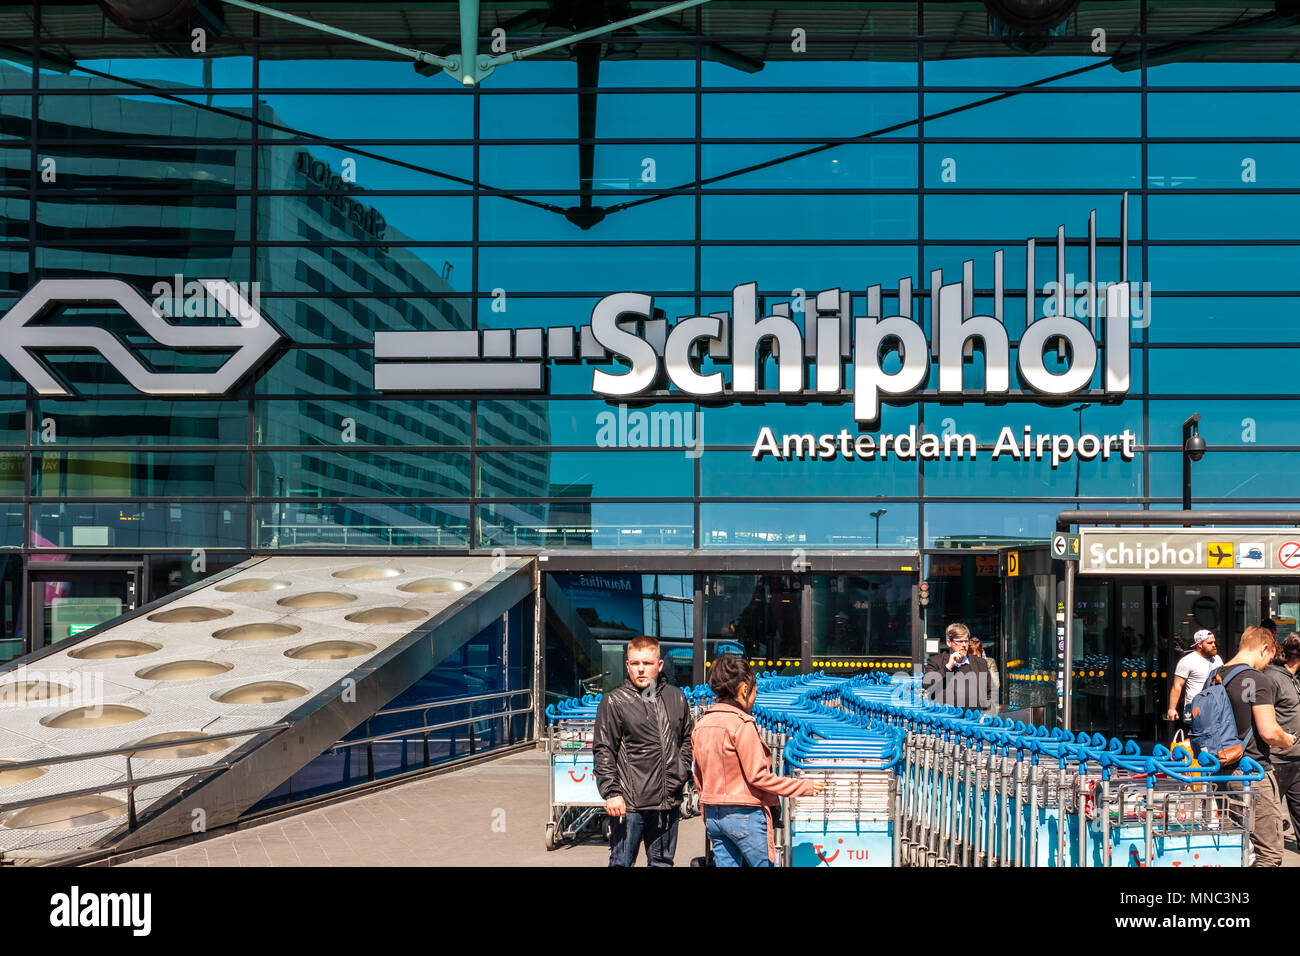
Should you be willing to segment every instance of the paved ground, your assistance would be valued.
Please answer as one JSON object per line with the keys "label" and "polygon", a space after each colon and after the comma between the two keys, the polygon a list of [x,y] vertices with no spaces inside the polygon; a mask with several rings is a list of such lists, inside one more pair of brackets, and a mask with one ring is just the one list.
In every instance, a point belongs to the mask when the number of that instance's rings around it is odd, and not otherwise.
{"label": "paved ground", "polygon": [[[548,760],[544,751],[525,751],[443,775],[427,778],[125,863],[129,866],[425,866],[452,865],[511,866],[605,866],[608,861],[608,845],[601,834],[548,853],[544,847],[545,824],[548,818]],[[703,825],[698,817],[681,822],[676,863],[682,867],[703,853]]]}
{"label": "paved ground", "polygon": [[[548,818],[547,755],[542,751],[525,751],[435,777],[431,777],[131,861],[126,866],[582,866],[599,867],[608,864],[608,845],[600,833],[549,852],[544,849],[545,824]],[[681,823],[676,861],[682,867],[703,852],[703,824],[698,817]],[[1284,866],[1300,866],[1295,843],[1288,839]]]}

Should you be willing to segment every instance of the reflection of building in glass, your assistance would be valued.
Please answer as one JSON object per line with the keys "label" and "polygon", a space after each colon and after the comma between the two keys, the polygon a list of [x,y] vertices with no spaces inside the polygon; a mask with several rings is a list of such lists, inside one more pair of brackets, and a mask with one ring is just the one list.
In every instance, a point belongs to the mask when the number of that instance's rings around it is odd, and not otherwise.
{"label": "reflection of building in glass", "polygon": [[[341,396],[338,400],[256,399],[249,445],[307,449],[253,451],[252,487],[240,475],[247,466],[230,455],[211,466],[205,459],[143,462],[136,451],[100,451],[73,461],[66,452],[47,451],[36,464],[45,480],[36,494],[127,498],[152,493],[162,471],[175,482],[188,467],[187,495],[300,499],[255,507],[253,547],[320,545],[463,547],[469,543],[469,505],[403,505],[411,499],[468,499],[471,495],[471,403],[374,396],[368,344],[376,331],[468,329],[474,325],[469,299],[456,295],[449,264],[431,264],[378,208],[402,199],[370,197],[303,145],[249,145],[255,131],[247,110],[123,95],[102,78],[43,74],[39,124],[58,177],[42,187],[37,229],[36,278],[106,276],[124,279],[181,322],[212,322],[222,315],[187,316],[180,282],[218,276],[240,284],[256,281],[257,306],[295,345],[264,372],[255,389],[265,395]],[[136,433],[156,425],[157,403],[112,424],[112,435],[91,436],[96,444],[215,442],[213,403],[173,403],[157,438]],[[52,362],[80,394],[133,395],[97,353],[53,358]],[[492,478],[499,495],[545,498],[549,490],[549,451],[521,455]],[[480,411],[497,435],[527,427],[535,444],[550,443],[544,407],[534,401],[504,401]],[[108,328],[143,351],[151,344],[127,317],[109,310],[75,310],[75,322]],[[29,122],[30,98],[5,98],[6,125]],[[0,63],[0,78],[9,88],[30,85],[30,73]],[[23,155],[5,152],[6,180],[26,182]],[[404,453],[404,447],[457,446],[463,451]],[[5,215],[26,221],[26,204],[8,201]],[[191,355],[148,355],[156,362],[193,361]],[[258,120],[279,126],[277,115],[263,104]],[[25,271],[11,282],[16,294],[29,286]],[[253,187],[272,193],[252,203],[246,191]],[[330,499],[384,499],[350,504]],[[67,517],[62,507],[45,523]]]}

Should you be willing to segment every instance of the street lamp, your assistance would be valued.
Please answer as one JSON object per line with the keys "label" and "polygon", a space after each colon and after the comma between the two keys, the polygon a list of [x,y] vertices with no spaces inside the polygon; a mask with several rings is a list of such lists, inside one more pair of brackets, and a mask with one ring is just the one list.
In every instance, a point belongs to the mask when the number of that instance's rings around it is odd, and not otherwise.
{"label": "street lamp", "polygon": [[1200,413],[1195,413],[1182,424],[1183,478],[1182,508],[1185,512],[1191,510],[1191,463],[1202,459],[1207,449],[1205,441],[1199,434],[1199,422],[1201,418]]}
{"label": "street lamp", "polygon": [[887,509],[882,508],[872,512],[870,514],[875,520],[875,544],[874,546],[877,550],[879,546],[879,531],[880,517],[886,513],[887,513]]}
{"label": "street lamp", "polygon": [[[1080,510],[1080,503],[1079,499],[1080,491],[1080,481],[1081,465],[1080,456],[1076,455],[1076,486],[1075,490],[1076,510]],[[1082,403],[1074,406],[1073,410],[1078,413],[1078,418],[1079,422],[1078,427],[1079,436],[1081,437],[1083,432],[1082,417],[1082,411],[1092,406],[1092,403]]]}

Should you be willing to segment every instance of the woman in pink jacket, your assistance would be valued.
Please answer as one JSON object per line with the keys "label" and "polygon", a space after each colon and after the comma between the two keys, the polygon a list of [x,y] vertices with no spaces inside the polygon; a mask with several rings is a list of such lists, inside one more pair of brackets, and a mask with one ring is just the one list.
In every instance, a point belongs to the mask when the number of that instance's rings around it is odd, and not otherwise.
{"label": "woman in pink jacket", "polygon": [[775,860],[771,807],[777,805],[779,796],[806,796],[822,792],[825,783],[780,776],[771,771],[771,752],[762,740],[750,712],[757,694],[756,678],[749,664],[739,656],[725,655],[712,662],[709,683],[719,701],[697,721],[692,736],[695,781],[703,807],[706,829],[718,867],[771,866]]}

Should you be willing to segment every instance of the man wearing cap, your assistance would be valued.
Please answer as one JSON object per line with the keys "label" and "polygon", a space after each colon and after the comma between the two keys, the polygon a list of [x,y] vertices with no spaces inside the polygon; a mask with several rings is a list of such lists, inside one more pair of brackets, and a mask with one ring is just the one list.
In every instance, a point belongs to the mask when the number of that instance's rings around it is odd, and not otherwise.
{"label": "man wearing cap", "polygon": [[1216,637],[1209,629],[1197,630],[1193,637],[1193,649],[1178,662],[1169,697],[1169,705],[1166,717],[1171,721],[1182,719],[1184,729],[1190,731],[1190,705],[1192,700],[1203,688],[1211,672],[1222,666],[1223,662],[1218,654]]}

